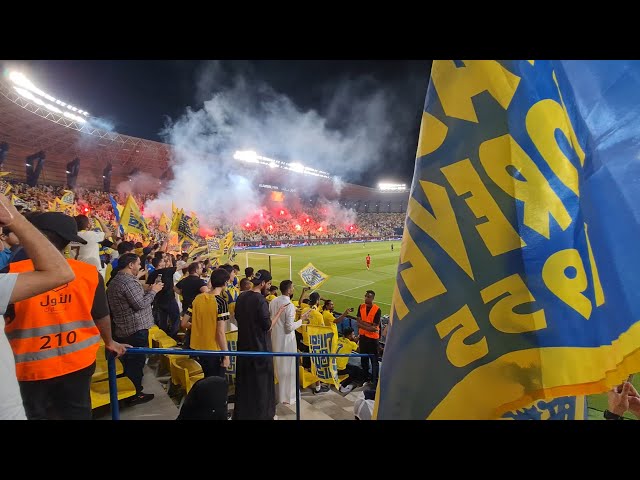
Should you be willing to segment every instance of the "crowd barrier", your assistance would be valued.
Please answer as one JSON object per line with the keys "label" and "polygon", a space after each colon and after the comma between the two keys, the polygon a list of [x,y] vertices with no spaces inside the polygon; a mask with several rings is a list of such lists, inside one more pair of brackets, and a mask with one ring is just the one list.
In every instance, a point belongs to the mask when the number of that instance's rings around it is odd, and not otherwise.
{"label": "crowd barrier", "polygon": [[[125,355],[164,355],[211,356],[236,356],[255,357],[268,356],[272,357],[279,356],[296,357],[294,358],[307,357],[372,357],[372,354],[348,354],[285,352],[262,352],[240,351],[187,350],[162,348],[149,348],[135,347],[127,349]],[[120,416],[117,392],[117,388],[115,355],[106,351],[108,369],[110,400],[110,404],[112,416],[112,420],[119,420]],[[299,368],[296,368],[296,420],[300,420],[300,377]]]}

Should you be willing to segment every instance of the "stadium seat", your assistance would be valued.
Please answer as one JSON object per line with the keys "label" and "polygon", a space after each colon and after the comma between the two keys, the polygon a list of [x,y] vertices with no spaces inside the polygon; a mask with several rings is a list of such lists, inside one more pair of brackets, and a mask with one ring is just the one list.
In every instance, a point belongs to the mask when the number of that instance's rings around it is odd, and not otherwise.
{"label": "stadium seat", "polygon": [[[90,388],[92,410],[110,403],[110,396],[109,381],[101,381],[103,382],[91,383]],[[135,395],[136,391],[135,387],[129,378],[125,377],[117,378],[118,400],[126,399]]]}
{"label": "stadium seat", "polygon": [[183,360],[179,364],[175,358],[170,361],[171,377],[171,382],[177,385],[182,385],[187,395],[195,382],[205,377],[203,372],[190,374],[190,369],[195,372],[196,368],[201,366],[193,359],[186,359],[192,362],[186,362]]}
{"label": "stadium seat", "polygon": [[158,332],[162,332],[163,333],[158,326],[154,324],[148,331],[148,336],[149,348],[153,348],[152,340]]}
{"label": "stadium seat", "polygon": [[152,348],[172,348],[177,346],[177,341],[167,335],[163,331],[162,334],[156,334],[153,339],[152,344]]}
{"label": "stadium seat", "polygon": [[[108,365],[106,359],[103,357],[98,356],[96,360],[96,367],[95,371],[92,376],[92,383],[104,381],[108,379]],[[120,360],[116,358],[115,360],[116,364],[116,375],[122,375],[124,370],[123,366]]]}

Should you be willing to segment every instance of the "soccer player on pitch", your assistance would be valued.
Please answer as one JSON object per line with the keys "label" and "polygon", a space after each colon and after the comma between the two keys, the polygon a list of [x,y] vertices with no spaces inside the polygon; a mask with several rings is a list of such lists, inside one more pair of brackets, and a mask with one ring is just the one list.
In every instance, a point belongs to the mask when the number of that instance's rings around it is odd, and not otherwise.
{"label": "soccer player on pitch", "polygon": [[367,270],[370,270],[370,265],[371,259],[369,253],[366,257],[366,264]]}

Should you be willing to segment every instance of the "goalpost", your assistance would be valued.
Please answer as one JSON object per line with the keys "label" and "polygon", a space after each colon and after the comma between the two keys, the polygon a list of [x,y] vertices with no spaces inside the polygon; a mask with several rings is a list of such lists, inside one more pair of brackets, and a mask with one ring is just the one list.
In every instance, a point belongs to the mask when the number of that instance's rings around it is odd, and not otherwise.
{"label": "goalpost", "polygon": [[283,280],[293,280],[292,275],[292,260],[291,255],[283,255],[279,254],[263,253],[252,251],[245,251],[245,267],[252,267],[256,272],[261,269],[265,269],[270,271],[273,278],[272,284],[276,286]]}

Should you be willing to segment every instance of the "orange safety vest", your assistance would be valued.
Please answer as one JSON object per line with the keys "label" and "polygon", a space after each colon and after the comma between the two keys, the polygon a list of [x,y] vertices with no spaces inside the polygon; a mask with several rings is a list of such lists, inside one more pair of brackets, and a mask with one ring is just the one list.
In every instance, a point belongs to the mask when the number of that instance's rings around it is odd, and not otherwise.
{"label": "orange safety vest", "polygon": [[[366,304],[361,304],[359,309],[360,317],[364,322],[373,324],[375,316],[379,309],[377,305],[373,304],[368,314],[366,312]],[[359,334],[374,339],[379,339],[380,336],[379,331],[373,332],[369,331],[359,328]]]}
{"label": "orange safety vest", "polygon": [[[95,362],[100,338],[99,330],[96,326],[91,313],[95,293],[98,283],[98,274],[95,266],[71,259],[66,259],[75,274],[75,279],[69,283],[57,288],[14,304],[15,316],[13,320],[6,318],[5,332],[14,353],[17,379],[21,381],[34,381],[54,378],[86,368]],[[25,260],[10,264],[10,273],[18,273],[34,271],[32,260]]]}

